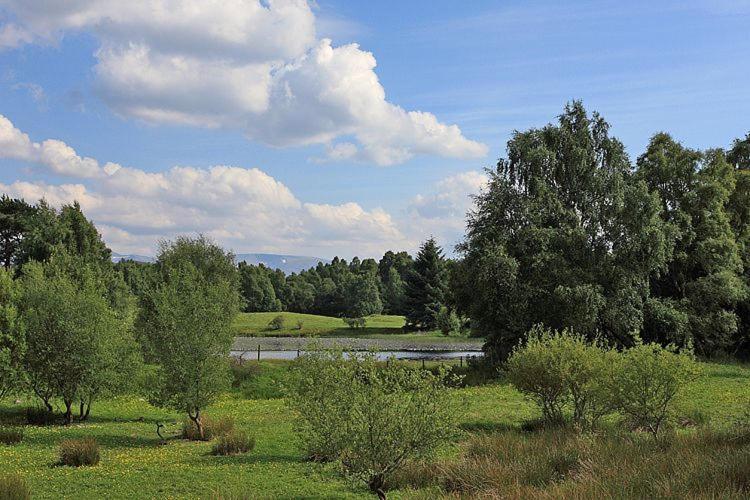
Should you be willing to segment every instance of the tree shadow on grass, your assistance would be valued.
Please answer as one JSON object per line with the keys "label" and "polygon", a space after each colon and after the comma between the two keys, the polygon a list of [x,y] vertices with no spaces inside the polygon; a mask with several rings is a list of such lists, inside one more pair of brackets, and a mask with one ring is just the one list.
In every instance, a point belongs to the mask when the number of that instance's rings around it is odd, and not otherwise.
{"label": "tree shadow on grass", "polygon": [[473,422],[467,422],[459,425],[460,429],[468,432],[477,433],[491,433],[511,431],[516,431],[520,430],[520,426],[502,422],[478,421]]}
{"label": "tree shadow on grass", "polygon": [[303,456],[288,454],[257,454],[250,452],[245,454],[229,455],[214,455],[209,452],[196,459],[197,462],[205,463],[206,461],[210,461],[212,466],[226,466],[247,465],[269,463],[303,463],[308,462]]}

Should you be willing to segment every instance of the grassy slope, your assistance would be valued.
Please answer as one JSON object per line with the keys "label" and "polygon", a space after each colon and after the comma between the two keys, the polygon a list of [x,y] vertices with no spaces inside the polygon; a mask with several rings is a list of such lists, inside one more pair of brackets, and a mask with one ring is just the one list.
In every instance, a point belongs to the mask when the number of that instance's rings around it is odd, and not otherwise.
{"label": "grassy slope", "polygon": [[[211,444],[175,440],[161,447],[155,433],[155,422],[159,419],[168,423],[167,433],[179,432],[179,415],[154,408],[138,398],[123,398],[94,405],[92,422],[68,427],[28,427],[24,443],[12,447],[0,446],[0,473],[17,471],[27,478],[35,498],[134,498],[206,498],[214,492],[245,494],[252,498],[296,498],[300,497],[335,498],[371,498],[364,489],[339,478],[334,464],[317,464],[305,462],[293,434],[293,423],[282,399],[246,400],[237,392],[226,396],[209,411],[215,415],[233,415],[239,426],[256,435],[257,447],[250,455],[235,457],[215,457],[207,455]],[[687,389],[685,399],[680,406],[681,414],[689,415],[699,411],[711,420],[713,427],[727,427],[742,415],[750,398],[750,368],[736,365],[709,364],[706,378]],[[537,415],[535,408],[506,384],[456,390],[455,396],[460,399],[465,410],[460,426],[468,433],[518,426],[521,422]],[[97,467],[77,469],[53,466],[61,438],[95,436],[103,446],[102,461]],[[7,404],[1,408],[7,416],[12,410]],[[398,492],[392,492],[391,498],[404,497]],[[279,364],[274,364],[273,371],[278,374]]]}
{"label": "grassy slope", "polygon": [[[405,323],[404,316],[388,315],[374,315],[367,318],[366,328],[355,330],[348,328],[341,318],[288,312],[263,312],[261,313],[240,313],[234,321],[233,328],[237,336],[311,336],[334,337],[353,337],[383,339],[391,338],[397,334],[399,338],[416,342],[423,341],[431,343],[438,342],[455,342],[457,338],[447,337],[438,331],[419,333],[403,333],[402,329]],[[283,315],[285,322],[284,328],[280,330],[272,330],[268,329],[269,322],[278,315]],[[302,330],[297,329],[298,320],[304,324]]]}

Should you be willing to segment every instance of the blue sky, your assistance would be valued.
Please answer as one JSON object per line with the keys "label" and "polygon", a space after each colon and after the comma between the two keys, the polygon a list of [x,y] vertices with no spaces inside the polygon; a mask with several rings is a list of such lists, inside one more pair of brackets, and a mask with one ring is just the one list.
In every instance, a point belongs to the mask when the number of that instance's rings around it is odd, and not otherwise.
{"label": "blue sky", "polygon": [[[260,251],[328,256],[377,255],[387,248],[413,248],[431,233],[449,248],[460,239],[469,194],[482,187],[481,169],[496,162],[513,130],[545,125],[573,98],[583,99],[588,109],[600,111],[635,159],[654,132],[666,130],[685,144],[697,148],[724,146],[750,130],[750,2],[660,2],[318,1],[316,5],[279,1],[232,0],[203,17],[191,18],[181,10],[153,12],[164,1],[133,2],[129,11],[113,0],[81,0],[72,7],[51,6],[51,0],[0,0],[0,114],[6,118],[4,143],[0,134],[0,186],[5,192],[30,198],[42,196],[60,204],[78,196],[114,251],[152,253],[156,239],[200,230],[239,252]],[[79,160],[89,156],[101,170],[108,161],[123,167],[119,172],[83,174],[56,142],[47,149],[43,140],[62,140]],[[332,49],[335,65],[307,64]],[[430,123],[403,112],[418,111],[435,115]],[[218,27],[233,35],[222,40],[212,29]],[[378,63],[369,68],[367,51]],[[231,166],[234,170],[210,170],[216,166]],[[181,0],[187,8],[199,0]]]}

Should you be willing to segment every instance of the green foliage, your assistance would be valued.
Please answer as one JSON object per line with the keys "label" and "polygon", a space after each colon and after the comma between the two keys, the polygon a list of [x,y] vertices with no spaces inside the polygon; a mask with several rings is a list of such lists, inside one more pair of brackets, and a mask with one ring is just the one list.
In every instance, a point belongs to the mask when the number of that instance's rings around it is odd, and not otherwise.
{"label": "green foliage", "polygon": [[442,305],[436,316],[436,326],[445,336],[457,336],[462,334],[462,326],[461,321],[457,314],[452,310]]}
{"label": "green foliage", "polygon": [[[97,395],[118,393],[127,387],[138,364],[138,357],[132,337],[131,323],[132,317],[111,307],[107,289],[103,287],[96,265],[83,263],[64,253],[54,255],[47,264],[31,263],[24,267],[19,302],[20,311],[27,335],[27,347],[24,358],[24,369],[31,389],[51,412],[51,398],[61,398],[66,408],[66,423],[72,422],[72,405],[79,400],[89,408]],[[71,275],[71,258],[77,263],[75,275]],[[86,408],[81,417],[89,415]]]}
{"label": "green foliage", "polygon": [[31,500],[31,495],[30,490],[25,480],[19,474],[8,474],[4,475],[0,475],[0,500]]}
{"label": "green foliage", "polygon": [[224,456],[248,453],[254,449],[255,445],[255,439],[244,431],[232,430],[224,434],[220,435],[212,447],[212,454]]}
{"label": "green foliage", "polygon": [[701,370],[690,352],[677,352],[671,348],[664,348],[656,344],[639,344],[622,353],[617,369],[613,370],[613,376],[609,390],[618,411],[626,417],[632,427],[644,429],[656,436],[663,427],[674,419],[675,399],[687,384],[699,377]]}
{"label": "green foliage", "polygon": [[351,317],[362,317],[381,313],[383,308],[378,287],[377,276],[372,274],[358,274],[352,276],[348,281],[346,288],[345,294],[346,314]]}
{"label": "green foliage", "polygon": [[184,411],[196,424],[199,434],[204,435],[200,411],[210,404],[229,384],[227,360],[233,338],[231,324],[239,309],[240,302],[237,271],[233,262],[233,256],[201,236],[195,239],[179,238],[173,243],[163,245],[157,263],[159,271],[159,284],[150,292],[141,312],[140,325],[159,364],[159,373],[157,386],[150,395],[152,401],[159,405]]}
{"label": "green foliage", "polygon": [[222,417],[214,418],[207,415],[202,415],[202,434],[194,420],[190,418],[183,419],[181,436],[185,439],[193,441],[208,441],[228,434],[234,431],[235,425],[234,419],[230,417]]}
{"label": "green foliage", "polygon": [[542,410],[543,417],[549,425],[565,422],[567,408],[572,408],[572,420],[578,426],[590,428],[603,416],[612,411],[613,407],[607,382],[611,379],[613,365],[617,355],[614,351],[604,349],[598,343],[590,343],[583,337],[566,330],[559,332],[538,325],[531,329],[525,342],[516,348],[508,360],[505,368],[510,382],[522,392],[532,397]]}
{"label": "green foliage", "polygon": [[285,319],[283,315],[277,315],[269,322],[268,327],[270,330],[274,330],[274,331],[283,329],[285,325]]}
{"label": "green foliage", "polygon": [[352,318],[346,317],[342,318],[343,322],[351,329],[364,329],[367,323],[367,319],[363,317],[354,317]]}
{"label": "green foliage", "polygon": [[631,345],[642,326],[644,301],[648,296],[648,279],[664,268],[670,256],[672,234],[669,226],[659,216],[659,199],[630,174],[630,164],[622,144],[608,134],[609,126],[598,114],[588,115],[580,102],[573,102],[566,107],[557,124],[515,133],[507,146],[508,159],[500,160],[495,171],[490,171],[488,186],[476,199],[476,205],[468,218],[466,239],[460,248],[466,259],[460,267],[454,293],[460,312],[468,316],[476,333],[489,336],[486,351],[494,360],[503,361],[531,326],[541,323],[555,329],[572,328],[589,338],[599,335],[616,344]]}
{"label": "green foliage", "polygon": [[401,467],[405,460],[420,457],[430,452],[453,435],[457,410],[449,397],[446,371],[436,375],[430,372],[392,362],[380,367],[371,354],[331,352],[315,352],[301,357],[294,363],[289,398],[290,405],[300,417],[300,433],[310,456],[319,459],[340,459],[347,474],[363,480],[373,492],[381,494],[388,476]]}
{"label": "green foliage", "polygon": [[20,390],[24,381],[23,360],[25,353],[26,345],[25,330],[22,324],[17,306],[19,290],[18,284],[14,282],[10,272],[5,270],[0,270],[0,398],[12,392]]}
{"label": "green foliage", "polygon": [[33,216],[34,208],[21,199],[13,199],[4,194],[0,198],[0,258],[5,269],[7,270],[18,263],[19,252],[24,235],[28,230],[29,220]]}
{"label": "green foliage", "polygon": [[10,427],[2,426],[0,429],[0,444],[9,445],[14,445],[19,443],[23,441],[24,435],[24,431],[23,427]]}
{"label": "green foliage", "polygon": [[[646,310],[655,317],[647,317],[643,338],[664,344],[672,342],[682,346],[693,345],[700,354],[708,355],[734,351],[740,322],[734,308],[747,297],[747,285],[742,278],[743,263],[737,234],[732,227],[732,216],[728,208],[735,192],[736,176],[724,153],[716,150],[703,153],[686,148],[666,134],[660,133],[653,137],[645,153],[639,157],[637,177],[644,180],[650,188],[658,194],[661,202],[661,218],[675,230],[674,256],[665,272],[653,273],[651,287],[652,294],[662,302]],[[741,215],[735,213],[735,224],[740,224]]]}
{"label": "green foliage", "polygon": [[64,440],[60,443],[59,456],[59,464],[65,466],[79,467],[84,466],[92,466],[97,465],[100,461],[100,454],[98,442],[92,438],[84,438],[82,439],[68,439]]}
{"label": "green foliage", "polygon": [[277,297],[271,278],[272,271],[261,264],[257,266],[249,265],[245,262],[240,262],[238,268],[240,279],[240,284],[242,296],[245,302],[244,311],[248,312],[269,311],[282,311],[283,305]]}
{"label": "green foliage", "polygon": [[436,318],[440,309],[447,302],[448,286],[448,272],[442,250],[437,244],[434,238],[430,238],[421,246],[412,269],[406,277],[405,287],[406,305],[406,317],[407,327],[423,330],[429,330],[436,328]]}
{"label": "green foliage", "polygon": [[230,364],[232,375],[232,387],[239,390],[246,399],[272,399],[284,397],[282,387],[283,381],[286,376],[286,367],[282,362],[266,361],[257,362],[253,361],[247,361],[241,362],[235,359]]}

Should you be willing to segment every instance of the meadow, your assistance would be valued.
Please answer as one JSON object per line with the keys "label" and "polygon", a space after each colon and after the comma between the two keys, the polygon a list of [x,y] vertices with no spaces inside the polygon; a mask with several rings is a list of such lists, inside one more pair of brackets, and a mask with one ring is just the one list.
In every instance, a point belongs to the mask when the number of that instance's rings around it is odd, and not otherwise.
{"label": "meadow", "polygon": [[[534,430],[533,422],[540,416],[535,406],[504,381],[456,389],[452,393],[461,406],[460,435],[427,464],[413,463],[392,481],[390,498],[432,498],[448,495],[519,497],[552,497],[564,493],[582,498],[593,498],[627,481],[634,485],[630,497],[645,493],[678,497],[687,491],[675,482],[711,473],[712,480],[729,482],[724,489],[712,483],[715,495],[738,496],[750,493],[750,484],[740,482],[750,476],[750,439],[735,429],[745,427],[744,417],[750,405],[750,367],[736,364],[705,363],[705,377],[687,387],[677,407],[679,426],[658,443],[643,433],[619,434],[614,423],[609,421],[601,433],[593,435]],[[372,498],[364,486],[342,478],[337,464],[307,462],[295,433],[295,420],[285,404],[280,388],[288,366],[285,362],[248,362],[235,377],[234,387],[206,411],[213,417],[232,416],[238,427],[256,436],[256,448],[248,454],[230,457],[210,456],[211,443],[179,440],[182,415],[153,407],[137,395],[96,402],[89,422],[67,426],[26,426],[23,443],[0,447],[0,473],[16,472],[24,476],[35,498]],[[101,461],[97,466],[76,468],[56,466],[58,445],[65,438],[95,437],[102,447]],[[25,407],[36,403],[31,399],[18,404],[3,400],[0,411],[4,423],[23,420]],[[167,444],[162,445],[156,433],[156,422],[166,423]],[[604,467],[609,471],[593,483],[591,473]]]}

